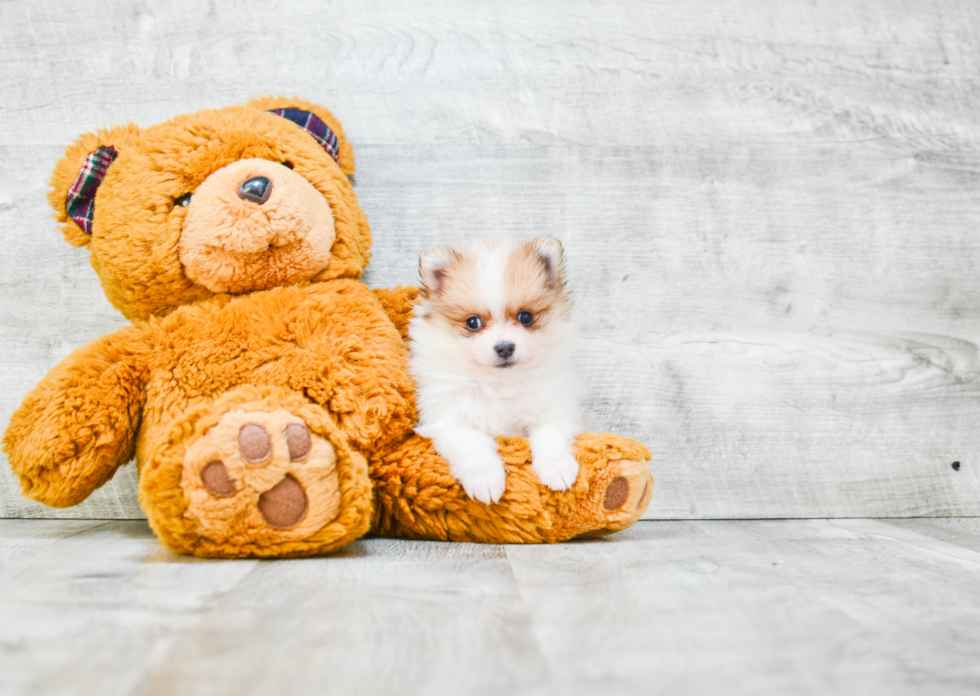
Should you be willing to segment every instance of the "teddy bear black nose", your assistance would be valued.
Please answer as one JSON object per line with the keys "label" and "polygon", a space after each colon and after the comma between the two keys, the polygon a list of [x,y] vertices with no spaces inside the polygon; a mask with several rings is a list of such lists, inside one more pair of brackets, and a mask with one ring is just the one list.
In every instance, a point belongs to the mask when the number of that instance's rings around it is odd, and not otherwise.
{"label": "teddy bear black nose", "polygon": [[267,201],[272,191],[272,182],[267,178],[262,176],[259,176],[248,179],[240,184],[237,193],[242,200],[247,200],[255,203],[261,205]]}

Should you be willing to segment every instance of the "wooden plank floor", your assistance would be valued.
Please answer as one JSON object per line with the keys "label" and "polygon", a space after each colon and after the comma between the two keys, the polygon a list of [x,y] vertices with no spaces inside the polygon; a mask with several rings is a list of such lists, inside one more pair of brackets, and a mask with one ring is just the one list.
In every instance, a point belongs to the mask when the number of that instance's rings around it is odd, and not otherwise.
{"label": "wooden plank floor", "polygon": [[141,521],[0,520],[0,692],[5,696],[36,694],[122,695],[377,694],[823,694],[976,694],[980,689],[980,520],[975,518],[887,521],[866,519],[763,521],[646,521],[610,538],[551,546],[490,546],[366,539],[333,557],[287,561],[210,561],[177,556],[162,548]]}

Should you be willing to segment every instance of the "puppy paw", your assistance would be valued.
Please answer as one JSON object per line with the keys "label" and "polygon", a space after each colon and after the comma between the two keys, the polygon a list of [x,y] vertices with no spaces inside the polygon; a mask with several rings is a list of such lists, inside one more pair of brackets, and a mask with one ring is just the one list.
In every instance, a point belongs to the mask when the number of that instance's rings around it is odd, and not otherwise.
{"label": "puppy paw", "polygon": [[532,468],[540,481],[551,490],[558,491],[568,490],[574,484],[579,472],[579,465],[572,452],[555,451],[551,452],[537,452],[533,453]]}
{"label": "puppy paw", "polygon": [[492,461],[488,461],[475,465],[471,463],[464,471],[454,471],[454,475],[462,486],[467,495],[471,498],[485,504],[497,503],[504,493],[506,486],[506,473],[501,461],[496,458]]}

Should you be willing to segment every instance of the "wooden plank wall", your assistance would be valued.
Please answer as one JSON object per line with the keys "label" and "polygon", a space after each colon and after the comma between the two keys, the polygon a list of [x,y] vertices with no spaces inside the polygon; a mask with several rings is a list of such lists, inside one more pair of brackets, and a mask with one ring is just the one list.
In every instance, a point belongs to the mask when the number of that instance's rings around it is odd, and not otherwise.
{"label": "wooden plank wall", "polygon": [[[588,425],[637,437],[650,445],[657,482],[649,518],[725,518],[979,515],[980,511],[980,273],[980,5],[973,0],[785,0],[590,2],[585,0],[390,2],[42,2],[0,2],[0,423],[4,423],[28,390],[70,350],[125,324],[105,300],[84,252],[62,242],[45,206],[46,180],[64,145],[86,130],[130,120],[147,126],[177,114],[272,92],[301,95],[328,104],[344,123],[358,153],[357,191],[373,225],[375,255],[366,280],[375,287],[415,282],[416,253],[428,245],[486,232],[557,236],[564,242],[583,329],[580,364],[590,386]],[[0,517],[138,517],[133,466],[80,507],[55,511],[23,500],[5,462],[0,464]]]}

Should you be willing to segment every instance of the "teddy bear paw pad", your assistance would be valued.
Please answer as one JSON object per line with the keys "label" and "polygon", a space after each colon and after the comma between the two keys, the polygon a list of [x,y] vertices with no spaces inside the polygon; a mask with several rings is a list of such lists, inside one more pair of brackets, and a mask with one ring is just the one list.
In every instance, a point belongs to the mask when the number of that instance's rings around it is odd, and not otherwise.
{"label": "teddy bear paw pad", "polygon": [[596,477],[590,493],[594,518],[592,523],[596,528],[575,535],[581,537],[599,537],[624,529],[639,519],[646,510],[652,496],[652,477],[649,470],[649,466],[645,460],[623,460],[610,462],[605,476]]}
{"label": "teddy bear paw pad", "polygon": [[341,499],[335,450],[328,441],[312,433],[304,421],[282,407],[271,412],[238,410],[228,411],[201,437],[189,445],[184,456],[181,486],[188,500],[188,511],[209,536],[229,539],[292,536],[302,538],[334,520],[340,511]]}

